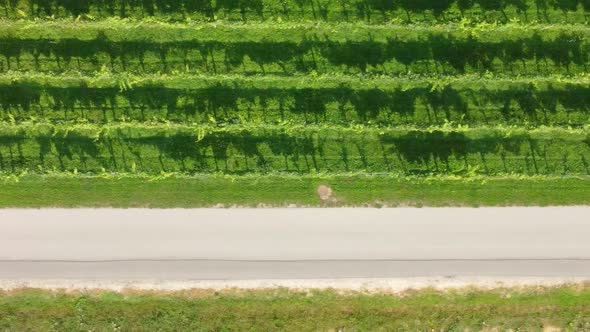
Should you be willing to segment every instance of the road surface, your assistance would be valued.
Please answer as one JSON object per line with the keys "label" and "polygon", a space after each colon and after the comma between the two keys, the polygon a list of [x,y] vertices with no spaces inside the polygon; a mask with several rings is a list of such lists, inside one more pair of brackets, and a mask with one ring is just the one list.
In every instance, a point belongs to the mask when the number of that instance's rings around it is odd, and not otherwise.
{"label": "road surface", "polygon": [[219,280],[389,278],[468,276],[497,277],[590,277],[590,207],[551,208],[343,209],[264,209],[128,210],[99,209],[61,210],[0,210],[0,280],[56,279],[129,280]]}

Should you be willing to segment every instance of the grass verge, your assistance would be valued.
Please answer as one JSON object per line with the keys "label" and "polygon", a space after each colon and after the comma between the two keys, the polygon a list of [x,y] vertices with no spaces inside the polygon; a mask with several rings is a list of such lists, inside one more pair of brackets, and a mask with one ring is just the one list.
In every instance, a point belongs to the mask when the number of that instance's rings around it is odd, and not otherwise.
{"label": "grass verge", "polygon": [[[590,177],[469,177],[465,178],[447,177],[403,177],[354,175],[304,176],[275,175],[259,176],[225,176],[209,175],[185,177],[175,176],[157,178],[137,176],[89,176],[57,175],[48,176],[26,175],[18,178],[8,177],[0,180],[0,208],[73,207],[114,207],[121,208],[140,207],[163,208],[184,208],[222,206],[288,206],[292,204],[302,206],[509,206],[590,205]],[[320,185],[330,186],[334,195],[328,200],[320,200],[317,190]]]}
{"label": "grass verge", "polygon": [[147,293],[115,293],[105,292],[83,293],[69,293],[32,290],[23,290],[0,293],[0,329],[8,331],[153,331],[378,331],[468,331],[492,331],[496,330],[541,331],[550,327],[574,331],[590,330],[590,287],[579,285],[556,288],[514,289],[500,289],[491,291],[463,290],[440,292],[429,290],[404,293],[403,296],[359,293],[339,294],[332,291],[295,292],[286,290],[244,291],[197,291],[165,294]]}

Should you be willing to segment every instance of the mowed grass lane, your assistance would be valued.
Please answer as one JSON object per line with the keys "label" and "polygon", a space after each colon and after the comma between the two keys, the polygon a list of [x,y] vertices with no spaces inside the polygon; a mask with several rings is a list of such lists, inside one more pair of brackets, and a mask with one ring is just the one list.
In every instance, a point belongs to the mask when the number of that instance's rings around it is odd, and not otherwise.
{"label": "mowed grass lane", "polygon": [[590,327],[590,292],[585,285],[555,288],[505,289],[491,291],[463,290],[445,292],[427,291],[410,291],[397,295],[352,293],[341,294],[331,291],[314,291],[302,292],[283,290],[257,291],[199,291],[159,294],[155,293],[128,292],[116,294],[107,292],[51,292],[31,290],[20,290],[0,293],[0,328],[7,330],[30,330],[43,331],[66,330],[148,330],[169,331],[188,330],[209,331],[232,330],[295,331],[314,331],[435,330],[516,330],[533,331],[551,329],[582,331]]}
{"label": "mowed grass lane", "polygon": [[[238,176],[212,175],[185,176],[166,174],[156,177],[143,175],[114,175],[84,176],[63,173],[54,175],[26,175],[1,179],[0,204],[1,208],[96,207],[137,208],[141,207],[160,208],[231,207],[251,207],[322,206],[326,207],[355,206],[386,207],[409,206],[413,207],[432,206],[438,207],[455,206],[481,207],[486,206],[515,206],[590,205],[590,177],[520,177],[516,176],[494,177],[403,177],[366,175],[317,175],[303,176],[269,175]],[[323,186],[330,188],[330,195],[325,196]]]}

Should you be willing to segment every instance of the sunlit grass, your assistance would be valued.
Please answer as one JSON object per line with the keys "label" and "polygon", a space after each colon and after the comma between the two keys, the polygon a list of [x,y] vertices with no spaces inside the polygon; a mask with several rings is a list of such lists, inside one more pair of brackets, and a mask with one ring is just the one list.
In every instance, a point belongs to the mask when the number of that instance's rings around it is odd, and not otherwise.
{"label": "sunlit grass", "polygon": [[129,292],[125,293],[95,292],[78,292],[70,293],[27,290],[0,293],[0,329],[14,331],[34,330],[39,331],[57,330],[62,331],[84,330],[103,331],[123,330],[150,331],[319,331],[363,331],[386,330],[423,331],[427,330],[448,331],[482,330],[487,329],[537,331],[549,326],[575,331],[587,330],[590,326],[590,289],[583,285],[557,288],[529,288],[482,291],[472,289],[444,292],[432,291],[411,291],[401,294],[337,293],[333,291],[290,291],[285,289],[257,291],[189,291],[165,294]]}
{"label": "sunlit grass", "polygon": [[[101,176],[89,177],[70,174],[50,176],[27,175],[20,178],[6,178],[0,181],[0,207],[151,207],[155,208],[231,206],[375,206],[524,206],[569,205],[590,205],[590,179],[582,177],[529,177],[525,176],[499,177],[403,177],[352,175],[312,175],[308,176],[278,175],[263,176],[259,175],[237,176],[209,175],[187,177],[179,176],[144,177],[140,176]],[[319,185],[329,186],[332,190],[332,196],[323,202],[317,192]]]}

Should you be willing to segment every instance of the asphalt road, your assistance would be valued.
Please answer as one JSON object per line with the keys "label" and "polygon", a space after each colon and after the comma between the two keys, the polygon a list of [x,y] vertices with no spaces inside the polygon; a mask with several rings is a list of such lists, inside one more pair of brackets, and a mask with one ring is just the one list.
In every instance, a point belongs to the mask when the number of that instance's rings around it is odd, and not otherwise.
{"label": "asphalt road", "polygon": [[590,277],[590,207],[551,208],[345,209],[233,209],[165,210],[0,210],[0,279],[82,279],[111,280],[116,279],[213,280],[357,278],[385,278],[447,276]]}

